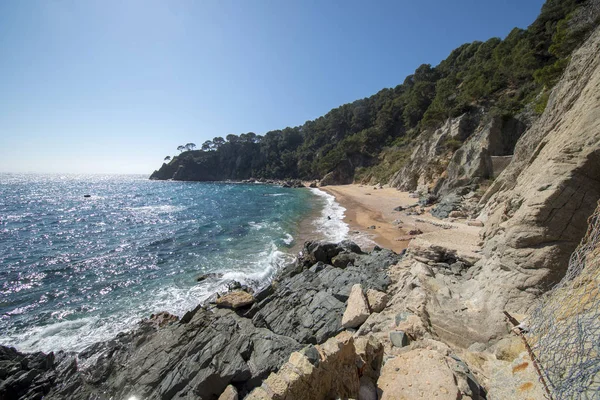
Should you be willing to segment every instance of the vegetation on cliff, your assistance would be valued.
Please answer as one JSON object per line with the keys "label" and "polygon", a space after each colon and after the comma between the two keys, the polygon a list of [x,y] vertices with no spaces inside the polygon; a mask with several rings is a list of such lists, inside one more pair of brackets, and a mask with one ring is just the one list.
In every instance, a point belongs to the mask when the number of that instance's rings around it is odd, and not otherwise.
{"label": "vegetation on cliff", "polygon": [[[301,126],[268,132],[263,136],[250,133],[215,138],[204,143],[200,150],[185,149],[151,176],[155,179],[203,180],[244,179],[251,177],[316,179],[336,170],[344,169],[340,175],[352,179],[358,167],[362,176],[376,176],[383,180],[400,167],[416,137],[423,131],[438,126],[448,118],[457,116],[475,108],[481,108],[494,115],[515,115],[530,103],[539,114],[544,110],[550,89],[555,85],[568,62],[570,54],[585,38],[597,21],[582,22],[578,14],[590,0],[548,0],[544,5],[538,18],[526,29],[514,28],[504,40],[497,38],[465,44],[456,49],[436,67],[426,64],[420,66],[398,86],[380,91],[371,97],[343,105],[312,121],[308,121]],[[448,149],[451,153],[460,143],[450,143]]]}

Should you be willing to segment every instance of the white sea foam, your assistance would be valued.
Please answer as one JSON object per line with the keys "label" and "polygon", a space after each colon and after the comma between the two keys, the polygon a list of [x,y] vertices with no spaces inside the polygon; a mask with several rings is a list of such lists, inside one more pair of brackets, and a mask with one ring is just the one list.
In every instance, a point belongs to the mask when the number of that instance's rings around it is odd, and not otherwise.
{"label": "white sea foam", "polygon": [[315,226],[317,227],[318,231],[325,235],[326,239],[333,242],[338,242],[347,239],[349,231],[349,226],[343,220],[346,209],[335,201],[335,197],[325,192],[315,188],[310,188],[312,193],[324,199],[325,203],[321,216],[314,221]]}
{"label": "white sea foam", "polygon": [[[84,318],[73,321],[62,321],[43,326],[36,326],[31,328],[24,332],[14,335],[7,335],[3,341],[7,344],[18,343],[18,349],[22,351],[42,351],[47,352],[59,350],[71,350],[78,351],[99,340],[107,339],[113,336],[103,337],[102,332],[94,327],[98,319],[92,318]],[[91,334],[95,337],[90,340]]]}
{"label": "white sea foam", "polygon": [[225,272],[223,276],[223,282],[234,280],[246,285],[256,288],[261,287],[272,280],[277,271],[281,270],[285,265],[293,260],[294,256],[280,251],[274,243],[272,243],[269,250],[259,253],[254,261],[252,261],[250,266],[245,266],[243,270],[236,270]]}
{"label": "white sea foam", "polygon": [[252,229],[256,230],[260,230],[264,228],[265,226],[265,224],[254,222],[256,221],[249,221],[248,224],[251,228]]}
{"label": "white sea foam", "polygon": [[293,236],[288,233],[286,233],[285,238],[283,240],[284,243],[289,246],[290,245],[292,244],[294,240]]}

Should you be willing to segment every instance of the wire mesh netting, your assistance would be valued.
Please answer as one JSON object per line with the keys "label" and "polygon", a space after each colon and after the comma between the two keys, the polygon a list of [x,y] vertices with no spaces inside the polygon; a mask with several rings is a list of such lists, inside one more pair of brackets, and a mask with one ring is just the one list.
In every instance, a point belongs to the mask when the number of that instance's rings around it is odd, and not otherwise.
{"label": "wire mesh netting", "polygon": [[530,331],[527,338],[540,365],[545,379],[554,399],[585,399],[600,400],[600,205],[590,218],[588,230],[586,235],[571,257],[566,275],[547,295],[533,313],[529,323]]}

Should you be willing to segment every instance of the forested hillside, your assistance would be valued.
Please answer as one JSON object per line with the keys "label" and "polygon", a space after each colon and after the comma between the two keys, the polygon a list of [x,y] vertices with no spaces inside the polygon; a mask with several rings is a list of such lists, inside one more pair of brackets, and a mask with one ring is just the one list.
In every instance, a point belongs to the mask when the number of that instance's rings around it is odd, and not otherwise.
{"label": "forested hillside", "polygon": [[[152,179],[213,180],[260,178],[298,178],[307,180],[318,179],[333,171],[335,183],[349,183],[355,180],[368,180],[385,183],[402,167],[421,134],[442,125],[446,120],[477,109],[482,111],[486,118],[500,117],[509,118],[526,110],[531,114],[541,114],[546,106],[550,90],[557,82],[568,62],[571,53],[598,23],[597,19],[590,21],[586,7],[596,7],[595,0],[547,0],[538,18],[525,30],[514,28],[504,40],[497,38],[461,45],[437,66],[422,65],[395,88],[383,89],[373,96],[334,108],[323,116],[300,126],[267,132],[264,136],[251,133],[218,137],[204,143],[201,150],[187,150],[176,156],[152,175]],[[461,140],[451,139],[444,144],[450,154],[462,146]]]}

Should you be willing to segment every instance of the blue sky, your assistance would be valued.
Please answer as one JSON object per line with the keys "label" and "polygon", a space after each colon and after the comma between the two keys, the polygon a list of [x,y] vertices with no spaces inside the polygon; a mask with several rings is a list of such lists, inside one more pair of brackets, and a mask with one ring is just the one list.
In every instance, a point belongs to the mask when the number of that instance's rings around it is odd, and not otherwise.
{"label": "blue sky", "polygon": [[513,27],[527,27],[539,13],[543,0],[422,0],[404,1],[280,0],[158,1],[154,0],[94,1],[62,0],[28,1],[8,0],[0,2],[0,172],[150,173],[159,167],[165,155],[175,155],[177,145],[192,142],[199,144],[212,137],[253,131],[258,134],[299,124],[322,115],[336,106],[372,95],[384,87],[394,87],[423,63],[437,64],[461,43],[506,36]]}

